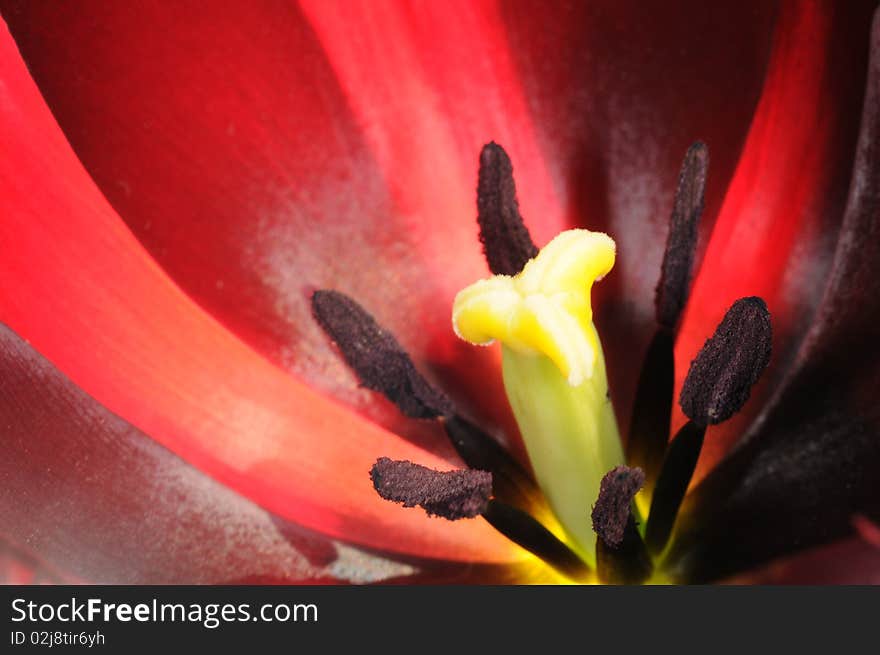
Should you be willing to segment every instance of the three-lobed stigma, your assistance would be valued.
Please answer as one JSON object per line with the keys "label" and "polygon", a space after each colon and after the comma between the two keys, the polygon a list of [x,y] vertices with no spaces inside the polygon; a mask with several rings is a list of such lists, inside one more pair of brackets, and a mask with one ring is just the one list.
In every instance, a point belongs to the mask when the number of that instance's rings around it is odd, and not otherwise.
{"label": "three-lobed stigma", "polygon": [[555,364],[571,386],[577,386],[592,377],[600,346],[592,322],[590,293],[593,282],[599,280],[612,269],[615,258],[615,242],[605,233],[577,229],[560,233],[532,259],[527,262],[521,272],[514,276],[498,275],[477,282],[464,289],[456,296],[453,307],[453,327],[459,337],[476,345],[488,345],[497,340],[519,353],[545,355]]}

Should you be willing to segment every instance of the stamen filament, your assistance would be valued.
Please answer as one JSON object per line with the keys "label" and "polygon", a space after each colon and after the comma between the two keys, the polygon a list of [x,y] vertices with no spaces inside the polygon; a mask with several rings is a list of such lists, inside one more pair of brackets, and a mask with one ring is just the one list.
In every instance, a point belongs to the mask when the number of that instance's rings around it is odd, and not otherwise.
{"label": "stamen filament", "polygon": [[574,581],[584,581],[591,576],[592,570],[576,553],[533,517],[517,508],[493,499],[482,516],[498,531],[517,544]]}
{"label": "stamen filament", "polygon": [[706,428],[689,420],[679,431],[669,446],[652,498],[645,534],[646,544],[652,553],[657,554],[663,551],[672,532],[679,509],[695,470],[704,439]]}
{"label": "stamen filament", "polygon": [[674,380],[674,362],[673,351],[675,332],[689,293],[698,235],[697,227],[702,212],[709,159],[707,146],[701,142],[696,142],[688,149],[681,167],[670,219],[669,230],[659,279],[655,294],[655,314],[658,327],[644,360],[639,378],[627,442],[627,459],[632,465],[641,467],[646,473],[646,491],[642,500],[649,502],[663,459],[669,436]]}
{"label": "stamen filament", "polygon": [[627,443],[627,463],[644,469],[646,477],[644,500],[649,502],[660,471],[668,441],[673,401],[674,383],[674,335],[668,330],[661,328],[655,333],[644,360],[636,392]]}
{"label": "stamen filament", "polygon": [[597,573],[600,582],[608,584],[637,584],[646,580],[652,571],[652,564],[637,528],[632,512],[633,499],[644,484],[644,474],[641,469],[618,465],[603,476],[599,495],[591,513],[592,525],[598,536],[596,547]]}
{"label": "stamen filament", "polygon": [[452,444],[459,455],[470,468],[490,471],[493,476],[494,491],[496,498],[524,509],[535,511],[544,509],[543,497],[533,477],[499,444],[482,430],[471,422],[459,416],[452,416],[443,418],[442,422]]}
{"label": "stamen filament", "polygon": [[610,546],[600,539],[597,543],[597,578],[603,584],[613,584],[617,585],[632,584],[640,584],[646,581],[652,573],[653,565],[632,516],[630,516],[624,531],[623,539],[618,547]]}

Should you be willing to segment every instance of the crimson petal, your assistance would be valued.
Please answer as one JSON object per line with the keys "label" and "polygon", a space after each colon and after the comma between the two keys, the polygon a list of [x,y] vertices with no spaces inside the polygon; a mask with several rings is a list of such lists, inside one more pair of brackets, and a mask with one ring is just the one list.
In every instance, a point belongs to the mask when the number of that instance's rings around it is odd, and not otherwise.
{"label": "crimson petal", "polygon": [[70,149],[28,75],[8,33],[0,31],[0,78],[4,92],[0,106],[0,140],[5,150],[0,162],[0,197],[3,219],[0,223],[0,317],[97,401],[204,471],[277,514],[306,527],[376,548],[457,560],[508,561],[519,556],[513,546],[480,520],[443,526],[404,510],[395,512],[371,492],[367,472],[378,453],[439,468],[449,467],[445,459],[399,439],[301,384],[242,343],[198,307],[167,278],[101,196]]}
{"label": "crimson petal", "polygon": [[874,17],[871,36],[872,61],[869,68],[860,135],[843,225],[822,302],[789,377],[767,414],[737,450],[709,475],[687,500],[687,519],[680,536],[680,544],[673,556],[687,574],[703,580],[755,565],[792,550],[826,542],[852,533],[852,515],[858,512],[876,520],[880,515],[880,409],[875,396],[880,380],[880,224],[880,11]]}
{"label": "crimson petal", "polygon": [[[870,18],[876,2],[826,3],[792,3],[781,5],[765,85],[737,169],[724,200],[693,287],[676,345],[676,376],[679,389],[691,360],[732,301],[739,297],[757,295],[766,301],[772,317],[774,337],[772,362],[743,411],[725,424],[712,430],[703,449],[695,480],[710,470],[748,428],[774,390],[781,386],[821,300],[821,290],[831,268],[834,238],[841,230],[858,128],[858,117],[864,93]],[[677,408],[673,417],[673,430],[683,424],[686,419]],[[717,152],[709,143],[714,160]]]}
{"label": "crimson petal", "polygon": [[[474,192],[478,148],[492,134],[514,142],[505,126],[476,124],[463,142],[441,112],[416,125],[393,113],[377,123],[338,80],[340,57],[312,17],[291,2],[234,3],[220,12],[206,12],[200,3],[179,3],[171,12],[164,2],[110,3],[95,4],[92,11],[7,1],[3,12],[32,73],[75,150],[114,207],[156,259],[191,296],[249,344],[312,385],[346,402],[393,431],[414,436],[426,428],[405,420],[385,401],[361,389],[310,317],[308,294],[314,288],[336,288],[361,302],[396,334],[421,370],[471,377],[486,401],[472,408],[512,427],[499,378],[466,373],[457,356],[468,350],[449,329],[449,308],[456,289],[486,274],[476,234]],[[387,32],[405,12],[402,5],[350,5],[346,24],[362,40],[352,40],[355,60],[389,54]],[[385,79],[401,108],[429,107],[410,92],[428,76],[400,49]],[[370,125],[377,124],[393,137],[411,142],[411,150],[392,149],[396,168],[383,158]],[[479,21],[482,9],[470,3],[459,18],[474,16],[477,23],[463,28],[462,40],[479,44],[484,33],[468,34],[467,30],[494,29]],[[521,137],[515,153],[526,170],[540,161]],[[337,5],[321,3],[310,9],[339,26]],[[420,47],[433,41],[403,31],[397,46]],[[472,86],[469,107],[482,112],[485,96]],[[505,90],[516,91],[511,70],[496,104],[509,105]],[[483,351],[475,356],[491,368],[494,356]],[[542,193],[540,177],[533,175],[532,196]],[[375,72],[360,83],[382,83]],[[373,27],[357,23],[361,19],[375,19]]]}

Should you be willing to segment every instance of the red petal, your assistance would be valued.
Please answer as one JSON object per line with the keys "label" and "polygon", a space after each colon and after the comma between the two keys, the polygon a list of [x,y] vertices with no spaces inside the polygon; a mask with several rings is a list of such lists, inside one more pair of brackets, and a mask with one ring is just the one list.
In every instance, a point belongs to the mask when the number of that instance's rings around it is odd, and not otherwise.
{"label": "red petal", "polygon": [[710,579],[791,551],[851,535],[855,526],[870,541],[873,535],[863,519],[851,520],[855,511],[875,520],[880,516],[880,413],[876,391],[880,386],[880,351],[876,346],[879,336],[876,317],[880,314],[880,225],[876,209],[880,206],[880,37],[880,11],[876,11],[870,33],[871,54],[856,155],[851,166],[852,180],[828,282],[821,287],[821,301],[797,359],[762,417],[749,434],[685,499],[673,549],[667,555],[667,563],[679,563],[698,579]]}
{"label": "red petal", "polygon": [[[704,475],[743,433],[785,371],[809,326],[811,315],[819,303],[833,253],[831,236],[839,229],[852,162],[864,86],[870,5],[847,5],[845,11],[816,3],[789,3],[781,12],[765,86],[744,150],[706,250],[681,329],[676,350],[676,367],[679,389],[689,363],[733,301],[742,296],[759,295],[765,299],[773,317],[774,349],[771,365],[741,415],[713,431],[706,443],[695,480]],[[673,432],[686,420],[677,407]]]}
{"label": "red petal", "polygon": [[0,35],[0,73],[4,90],[0,112],[0,138],[4,152],[0,169],[3,220],[0,224],[0,266],[4,282],[0,291],[0,317],[94,398],[198,467],[267,508],[305,526],[371,546],[441,558],[499,561],[512,557],[512,546],[479,520],[447,524],[383,502],[372,492],[367,472],[378,454],[443,468],[445,461],[380,429],[311,391],[242,344],[182,294],[156,265],[102,197],[73,154],[32,83],[7,32]]}
{"label": "red petal", "polygon": [[880,527],[865,516],[858,515],[852,518],[853,525],[862,540],[873,546],[880,552]]}
{"label": "red petal", "polygon": [[[399,171],[380,171],[369,135],[361,134],[361,115],[353,113],[312,29],[290,4],[240,3],[221,13],[180,5],[171,13],[164,4],[122,5],[110,1],[100,12],[52,11],[24,2],[5,14],[30,67],[75,150],[117,210],[155,258],[189,294],[255,348],[311,384],[357,406],[388,427],[411,434],[421,430],[357,384],[310,316],[306,292],[313,287],[337,288],[358,299],[382,324],[390,326],[421,365],[430,350],[430,363],[442,377],[462,353],[494,367],[494,358],[457,342],[450,328],[450,302],[456,289],[486,274],[476,236],[474,190],[479,146],[498,131],[475,128],[465,145],[455,140],[443,116],[433,115],[443,126],[425,125],[423,149],[416,153],[416,141],[393,156],[427,176],[394,179]],[[498,414],[507,416],[499,375],[488,395]],[[515,151],[525,161],[540,161],[523,147]]]}
{"label": "red petal", "polygon": [[[477,145],[490,138],[502,139],[514,155],[524,212],[540,241],[561,223],[578,222],[611,230],[622,246],[617,271],[597,288],[606,309],[599,311],[619,413],[625,420],[636,369],[652,323],[650,305],[678,163],[694,138],[706,139],[713,153],[705,223],[716,213],[758,92],[774,10],[769,2],[733,11],[707,3],[688,4],[655,15],[641,7],[559,6],[537,12],[516,3],[428,7],[421,14],[399,5],[347,6],[345,20],[317,2],[305,9],[314,32],[293,9],[249,3],[210,18],[181,8],[109,4],[100,15],[23,3],[6,13],[31,68],[82,159],[140,239],[193,296],[257,349],[398,431],[415,431],[381,401],[360,390],[309,318],[302,285],[337,286],[361,300],[422,361],[427,358],[438,375],[492,409],[483,412],[505,424],[499,385],[484,387],[492,360],[450,340],[445,297],[477,269],[472,200]],[[741,286],[745,295],[774,287],[787,260],[805,263],[789,275],[807,287],[825,271],[821,240],[798,236],[798,214],[835,219],[845,152],[850,152],[862,54],[851,35],[865,22],[862,7],[842,18],[814,6],[787,8],[780,22],[773,68],[736,182],[719,221],[720,234],[732,236],[740,208],[755,207],[760,236],[728,242],[717,235],[707,254],[707,270],[719,259],[719,273],[704,272],[678,350],[680,372]],[[728,258],[761,259],[774,227],[784,237],[764,282],[748,285]],[[772,305],[778,325],[798,323],[813,305],[800,287]],[[792,162],[810,145],[804,180],[792,178]],[[798,120],[774,120],[779,111],[798,113]],[[461,372],[465,360],[480,374]],[[811,218],[812,233],[824,226]]]}
{"label": "red petal", "polygon": [[47,568],[45,564],[7,544],[0,543],[0,584],[9,585],[56,584],[72,584],[76,581]]}
{"label": "red petal", "polygon": [[88,397],[6,327],[0,325],[0,419],[3,425],[0,476],[5,483],[0,500],[0,534],[42,559],[24,564],[38,579],[57,569],[73,580],[110,583],[218,583],[248,580],[297,582],[344,579],[357,574],[361,581],[399,575],[408,568],[372,558],[361,555],[273,516],[193,468]]}
{"label": "red petal", "polygon": [[786,558],[782,558],[756,570],[726,580],[726,584],[799,585],[828,585],[832,584],[847,585],[880,584],[880,548],[859,538],[854,538],[815,548]]}
{"label": "red petal", "polygon": [[19,2],[6,16],[29,65],[73,146],[115,207],[158,261],[190,294],[259,351],[396,430],[414,431],[373,395],[361,391],[312,323],[302,289],[309,285],[337,287],[359,300],[450,388],[472,399],[471,411],[511,428],[498,376],[486,375],[496,358],[455,341],[449,329],[449,302],[456,289],[486,273],[476,239],[474,191],[478,148],[489,139],[497,139],[513,154],[523,211],[535,237],[543,244],[561,227],[576,224],[608,228],[622,245],[618,270],[598,289],[606,303],[605,332],[619,409],[625,414],[641,352],[632,343],[649,338],[652,299],[678,165],[689,142],[702,137],[714,148],[709,215],[726,185],[760,88],[773,9],[766,1],[732,12],[698,1],[653,12],[640,7],[556,3],[539,9],[519,3],[346,3],[343,15],[333,3],[307,2],[302,15],[286,4],[244,3],[208,15],[196,8],[109,3],[96,13]]}

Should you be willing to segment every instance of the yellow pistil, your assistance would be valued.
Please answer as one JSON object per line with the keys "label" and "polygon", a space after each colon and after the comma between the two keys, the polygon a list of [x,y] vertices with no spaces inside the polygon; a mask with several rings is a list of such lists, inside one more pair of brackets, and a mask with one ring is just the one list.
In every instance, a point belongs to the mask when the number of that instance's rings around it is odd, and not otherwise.
{"label": "yellow pistil", "polygon": [[572,229],[558,235],[515,276],[499,275],[479,281],[461,291],[454,300],[453,326],[459,337],[476,345],[488,345],[497,340],[501,342],[504,381],[507,395],[521,432],[539,485],[575,548],[588,562],[595,562],[595,538],[589,517],[603,474],[623,462],[623,454],[608,391],[603,352],[593,323],[590,296],[592,284],[611,271],[615,257],[615,243],[607,234]]}

